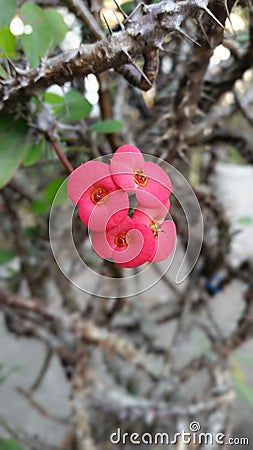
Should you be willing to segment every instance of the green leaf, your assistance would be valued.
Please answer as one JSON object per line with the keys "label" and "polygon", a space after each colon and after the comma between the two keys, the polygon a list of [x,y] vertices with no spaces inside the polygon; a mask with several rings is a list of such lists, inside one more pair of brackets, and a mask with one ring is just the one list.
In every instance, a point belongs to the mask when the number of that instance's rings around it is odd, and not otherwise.
{"label": "green leaf", "polygon": [[135,7],[136,5],[134,1],[128,1],[121,4],[121,7],[123,10],[127,15],[131,13]]}
{"label": "green leaf", "polygon": [[0,265],[2,265],[7,263],[11,261],[15,256],[15,254],[11,251],[4,249],[0,249]]}
{"label": "green leaf", "polygon": [[64,104],[64,98],[61,96],[57,94],[49,92],[45,92],[43,96],[43,98],[44,102],[45,102],[52,105],[59,105],[57,106]]}
{"label": "green leaf", "polygon": [[26,156],[24,161],[24,165],[26,166],[30,166],[32,165],[39,160],[43,152],[44,145],[44,141],[42,140],[36,143],[35,142],[33,143],[28,147]]}
{"label": "green leaf", "polygon": [[37,5],[32,3],[26,3],[21,7],[21,12],[22,18],[25,24],[31,26],[33,30],[31,34],[28,35],[24,34],[21,37],[21,42],[25,53],[32,67],[39,65],[41,56],[42,58],[49,49],[51,37],[51,29],[49,28],[45,19],[44,11]]}
{"label": "green leaf", "polygon": [[91,129],[99,133],[111,133],[116,132],[123,128],[123,124],[121,121],[113,120],[106,120],[104,121],[100,121],[90,126]]}
{"label": "green leaf", "polygon": [[0,450],[24,450],[22,446],[16,441],[12,439],[0,439]]}
{"label": "green leaf", "polygon": [[2,66],[1,64],[0,66],[0,78],[7,79],[9,77],[7,72],[6,71]]}
{"label": "green leaf", "polygon": [[4,114],[0,114],[0,188],[2,188],[13,176],[15,172],[23,160],[25,156],[27,149],[27,126],[25,121],[20,119],[14,121],[12,116],[9,116]]}
{"label": "green leaf", "polygon": [[[6,375],[1,375],[0,378],[0,384],[2,384],[6,381],[7,377]],[[1,446],[0,449],[1,450]]]}
{"label": "green leaf", "polygon": [[243,379],[239,378],[241,377],[234,376],[234,382],[236,390],[241,397],[246,401],[251,408],[253,408],[253,389],[248,386]]}
{"label": "green leaf", "polygon": [[228,154],[230,162],[240,164],[245,164],[245,160],[244,159],[239,152],[236,147],[232,146],[228,146]]}
{"label": "green leaf", "polygon": [[241,33],[236,36],[236,40],[240,43],[244,43],[248,41],[249,41],[249,33],[247,32],[243,32]]}
{"label": "green leaf", "polygon": [[251,216],[241,216],[243,217],[239,218],[238,223],[239,223],[243,225],[248,225],[253,223],[253,217]]}
{"label": "green leaf", "polygon": [[65,35],[68,30],[68,28],[63,19],[62,15],[52,8],[47,8],[44,12],[46,22],[51,31],[51,44],[52,48],[54,48],[61,43]]}
{"label": "green leaf", "polygon": [[[12,58],[15,56],[16,52],[16,40],[15,36],[11,33],[8,27],[2,27],[4,28],[0,29],[0,57],[5,57],[5,54],[9,57]],[[6,53],[1,53],[1,49],[2,50]]]}
{"label": "green leaf", "polygon": [[51,206],[54,202],[54,206],[58,206],[66,202],[67,198],[68,198],[67,187],[67,183],[64,184],[59,193],[57,196],[55,203],[54,199],[58,191],[65,179],[65,177],[59,177],[50,182],[47,187],[45,192],[45,196]]}
{"label": "green leaf", "polygon": [[30,211],[35,214],[41,215],[46,213],[48,211],[49,207],[48,201],[44,199],[37,199],[32,202],[31,201],[30,207]]}
{"label": "green leaf", "polygon": [[8,26],[15,14],[17,6],[16,4],[16,0],[0,0],[0,12],[1,10],[0,19],[0,28],[1,28],[6,25],[7,26]]}
{"label": "green leaf", "polygon": [[37,237],[39,233],[38,228],[38,226],[33,226],[31,227],[26,227],[23,229],[23,233],[24,237],[31,238],[35,238]]}
{"label": "green leaf", "polygon": [[48,52],[53,50],[62,40],[67,30],[67,28],[61,15],[57,11],[50,8],[45,10],[44,10],[34,3],[25,3],[21,9],[21,13],[24,23],[31,26],[33,31],[30,35],[23,34],[21,37],[21,42],[27,57],[32,67],[36,66],[40,63],[40,58],[44,56]]}
{"label": "green leaf", "polygon": [[76,120],[80,120],[88,117],[92,109],[92,105],[85,99],[81,93],[75,90],[71,90],[66,93],[65,97],[64,102],[60,107],[54,108],[54,113],[61,116],[61,118],[65,119]]}

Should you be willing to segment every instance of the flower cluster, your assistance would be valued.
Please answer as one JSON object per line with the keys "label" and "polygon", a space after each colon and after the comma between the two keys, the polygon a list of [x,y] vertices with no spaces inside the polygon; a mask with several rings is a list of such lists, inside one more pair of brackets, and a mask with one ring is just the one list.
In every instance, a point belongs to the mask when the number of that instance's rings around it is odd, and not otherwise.
{"label": "flower cluster", "polygon": [[[170,178],[162,168],[154,162],[146,161],[139,149],[131,145],[123,145],[116,151],[108,164],[96,161],[90,161],[83,164],[73,171],[69,177],[68,188],[69,197],[79,208],[79,215],[82,221],[92,232],[92,245],[97,254],[104,258],[109,258],[122,267],[131,268],[141,265],[146,262],[157,262],[166,259],[172,251],[175,243],[176,235],[175,223],[171,220],[165,220],[170,206],[169,196],[172,188]],[[137,204],[130,218],[129,214],[129,200],[128,193],[135,193]]]}

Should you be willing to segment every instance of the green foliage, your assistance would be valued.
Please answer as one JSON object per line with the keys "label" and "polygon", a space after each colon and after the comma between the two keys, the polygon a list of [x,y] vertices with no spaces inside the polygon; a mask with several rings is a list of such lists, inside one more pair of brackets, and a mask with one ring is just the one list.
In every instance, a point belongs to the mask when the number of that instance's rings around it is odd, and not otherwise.
{"label": "green foliage", "polygon": [[251,216],[243,216],[238,220],[238,224],[239,223],[243,225],[249,225],[253,223],[253,217]]}
{"label": "green foliage", "polygon": [[238,42],[243,44],[244,43],[249,41],[249,34],[246,30],[245,32],[239,33],[237,34],[236,39]]}
{"label": "green foliage", "polygon": [[[15,57],[16,51],[16,40],[15,36],[11,33],[9,28],[5,26],[6,27],[1,28],[0,31],[0,57],[5,57],[5,55],[6,55],[11,58]],[[1,53],[1,50],[5,51],[3,52],[5,53]]]}
{"label": "green foliage", "polygon": [[8,26],[15,14],[17,6],[17,4],[16,0],[0,0],[0,12],[1,10],[0,17],[0,28],[2,28],[4,26]]}
{"label": "green foliage", "polygon": [[237,359],[239,359],[246,362],[247,363],[253,366],[253,357],[249,356],[249,355],[244,353],[240,351],[238,351],[234,352],[234,353]]}
{"label": "green foliage", "polygon": [[[54,179],[48,184],[46,188],[42,194],[42,197],[35,199],[30,205],[30,210],[33,214],[40,215],[46,214],[54,202],[54,206],[59,206],[65,203],[68,198],[67,187],[67,183],[64,183],[66,177],[59,177]],[[57,193],[60,187],[61,188],[57,196],[56,200],[54,200]]]}
{"label": "green foliage", "polygon": [[4,68],[3,69],[2,65],[0,65],[0,77],[4,79],[7,79],[8,78],[8,74]]}
{"label": "green foliage", "polygon": [[234,382],[237,393],[247,402],[249,406],[253,409],[253,389],[248,386],[244,380],[238,377],[238,378],[234,376]]}
{"label": "green foliage", "polygon": [[50,8],[44,10],[37,5],[32,3],[25,3],[21,9],[21,13],[24,23],[32,27],[32,34],[23,34],[21,37],[21,42],[25,53],[32,67],[37,66],[40,62],[40,58],[44,56],[49,51],[51,51],[61,42],[67,31],[67,27],[61,15],[55,10]]}
{"label": "green foliage", "polygon": [[59,193],[55,202],[54,201],[54,199],[56,195],[58,190],[64,181],[66,177],[58,177],[60,178],[56,178],[49,183],[46,189],[45,193],[45,197],[47,200],[50,206],[54,203],[54,206],[58,206],[66,202],[67,198],[68,198],[67,187],[67,183],[64,184]]}
{"label": "green foliage", "polygon": [[58,45],[60,44],[68,30],[68,28],[63,19],[62,15],[58,13],[55,9],[51,8],[47,8],[44,12],[45,19],[44,19],[51,32],[50,42],[50,46],[53,49]]}
{"label": "green foliage", "polygon": [[1,362],[0,365],[0,384],[1,384],[8,378],[10,374],[14,373],[20,370],[21,367],[19,366],[15,366],[6,371],[4,366]]}
{"label": "green foliage", "polygon": [[236,147],[232,146],[228,146],[228,152],[229,160],[231,163],[240,164],[245,164],[245,160],[244,159],[239,152]]}
{"label": "green foliage", "polygon": [[37,238],[39,233],[39,231],[38,226],[29,226],[31,227],[27,227],[23,228],[23,236],[30,239]]}
{"label": "green foliage", "polygon": [[49,207],[48,201],[47,200],[42,198],[39,198],[30,203],[30,210],[33,214],[37,214],[40,215],[44,214],[48,211]]}
{"label": "green foliage", "polygon": [[122,129],[123,128],[123,124],[121,121],[113,120],[103,120],[105,121],[100,121],[90,126],[91,129],[99,133],[106,133],[104,134],[116,132]]}
{"label": "green foliage", "polygon": [[27,125],[25,121],[21,119],[15,121],[11,116],[0,114],[0,188],[2,188],[13,176],[15,172],[23,160],[25,156],[27,149]]}
{"label": "green foliage", "polygon": [[44,145],[45,144],[44,140],[42,140],[38,142],[34,142],[28,147],[26,156],[24,161],[24,165],[26,166],[30,166],[37,162],[40,158],[42,156]]}
{"label": "green foliage", "polygon": [[[11,261],[15,256],[16,255],[12,252],[8,250],[4,249],[0,249],[0,265],[6,264],[7,263]],[[1,371],[1,366],[0,369]]]}
{"label": "green foliage", "polygon": [[126,14],[130,14],[132,12],[136,5],[134,1],[128,1],[121,4],[121,7]]}
{"label": "green foliage", "polygon": [[[245,379],[244,374],[239,364],[236,360],[234,360],[232,366],[232,372],[235,388],[237,392],[246,402],[253,410],[253,389],[249,386],[248,385]],[[248,363],[252,365],[253,363],[253,358],[240,352],[235,352],[235,356],[238,358],[243,360]]]}
{"label": "green foliage", "polygon": [[64,98],[61,96],[57,94],[49,92],[45,92],[43,95],[43,100],[47,103],[53,106],[54,107],[60,107],[63,103],[64,105]]}
{"label": "green foliage", "polygon": [[16,440],[12,439],[0,439],[0,450],[24,450],[22,446],[20,446],[20,445]]}
{"label": "green foliage", "polygon": [[80,120],[88,117],[92,109],[92,105],[85,99],[81,93],[75,90],[71,90],[66,93],[65,97],[61,97],[55,94],[47,93],[45,102],[46,101],[52,105],[52,109],[54,114],[64,120]]}

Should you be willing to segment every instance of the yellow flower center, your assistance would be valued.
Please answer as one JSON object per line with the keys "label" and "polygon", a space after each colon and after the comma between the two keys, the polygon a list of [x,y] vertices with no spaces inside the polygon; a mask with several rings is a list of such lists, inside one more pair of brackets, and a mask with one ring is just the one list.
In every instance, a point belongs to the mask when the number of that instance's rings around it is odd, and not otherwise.
{"label": "yellow flower center", "polygon": [[108,194],[107,190],[102,187],[97,187],[93,189],[90,195],[90,197],[91,199],[94,204],[98,204],[100,205],[105,203],[108,199],[107,194],[108,196]]}
{"label": "yellow flower center", "polygon": [[125,231],[123,231],[119,233],[114,237],[114,242],[116,246],[121,247],[127,247],[128,245],[126,238],[127,232]]}
{"label": "yellow flower center", "polygon": [[148,180],[146,175],[142,172],[144,171],[140,169],[135,169],[133,173],[133,176],[135,183],[142,187],[146,186]]}
{"label": "yellow flower center", "polygon": [[151,220],[149,224],[149,228],[153,231],[154,237],[157,237],[159,232],[161,231],[160,224],[154,220]]}

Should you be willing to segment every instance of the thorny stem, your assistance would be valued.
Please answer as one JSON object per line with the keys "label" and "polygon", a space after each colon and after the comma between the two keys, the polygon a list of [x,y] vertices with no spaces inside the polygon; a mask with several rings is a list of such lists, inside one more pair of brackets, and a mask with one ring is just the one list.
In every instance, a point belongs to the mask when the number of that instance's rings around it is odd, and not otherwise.
{"label": "thorny stem", "polygon": [[[25,71],[15,67],[16,75],[8,80],[0,80],[0,109],[11,106],[13,102],[20,98],[28,100],[35,91],[43,89],[53,84],[63,85],[67,81],[72,80],[74,76],[85,76],[91,73],[96,74],[131,63],[144,52],[146,55],[160,47],[168,33],[178,31],[186,18],[200,14],[202,8],[206,8],[207,0],[186,0],[179,2],[164,0],[158,4],[150,5],[146,8],[142,17],[128,21],[124,30],[114,33],[106,39],[101,39],[95,43],[83,44],[77,49],[72,49],[61,53],[55,57],[47,59],[38,67]],[[215,46],[222,41],[223,30],[215,21]],[[219,7],[219,22],[225,22],[226,14],[224,7]],[[211,12],[215,14],[216,10]]]}

